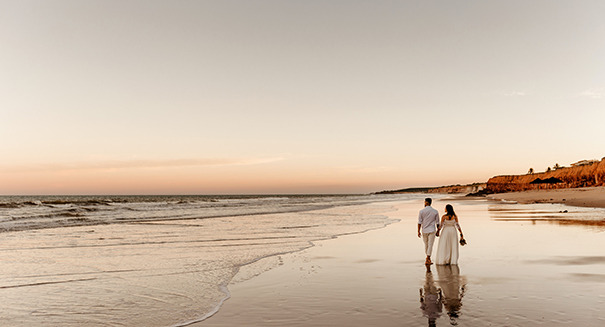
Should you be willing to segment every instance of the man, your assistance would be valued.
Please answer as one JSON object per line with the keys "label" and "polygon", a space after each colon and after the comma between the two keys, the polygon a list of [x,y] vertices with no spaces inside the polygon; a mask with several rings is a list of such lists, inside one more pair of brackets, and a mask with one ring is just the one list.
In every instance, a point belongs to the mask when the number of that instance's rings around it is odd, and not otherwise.
{"label": "man", "polygon": [[432,264],[431,259],[432,250],[435,239],[437,228],[439,224],[439,215],[437,210],[431,207],[432,202],[432,198],[426,198],[424,202],[425,208],[419,211],[418,222],[418,237],[423,239],[425,247],[426,259],[425,264],[429,265]]}
{"label": "man", "polygon": [[443,297],[442,290],[436,286],[430,269],[430,265],[426,265],[426,273],[424,289],[420,287],[420,295],[421,309],[424,316],[428,318],[428,326],[436,326],[436,321],[441,315],[444,301]]}

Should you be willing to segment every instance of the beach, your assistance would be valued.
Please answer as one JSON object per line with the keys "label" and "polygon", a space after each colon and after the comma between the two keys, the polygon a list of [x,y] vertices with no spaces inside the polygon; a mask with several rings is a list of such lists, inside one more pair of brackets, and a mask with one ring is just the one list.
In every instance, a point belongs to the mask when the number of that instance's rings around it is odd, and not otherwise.
{"label": "beach", "polygon": [[[602,326],[605,322],[605,283],[603,247],[605,243],[605,228],[593,225],[588,221],[605,218],[604,209],[583,208],[554,204],[521,204],[497,202],[485,199],[472,200],[447,198],[435,199],[434,206],[442,212],[445,203],[453,204],[460,218],[462,227],[469,244],[461,248],[459,265],[452,267],[431,265],[428,271],[423,262],[422,241],[415,236],[417,211],[422,207],[421,199],[394,204],[392,211],[382,213],[401,221],[381,229],[319,242],[313,247],[300,252],[279,257],[280,266],[250,280],[229,284],[231,297],[216,315],[194,326],[369,326],[537,326]],[[443,294],[439,304],[425,305],[420,300],[422,294]],[[576,220],[577,224],[560,224],[555,218],[566,216]]]}
{"label": "beach", "polygon": [[605,208],[605,187],[587,187],[585,188],[579,188],[534,190],[519,192],[502,193],[489,195],[489,198],[500,200],[516,201],[520,203],[564,203],[573,206],[594,207]]}
{"label": "beach", "polygon": [[[91,226],[71,226],[0,233],[3,265],[0,277],[0,294],[4,300],[0,313],[5,326],[354,326],[569,326],[600,326],[605,324],[605,256],[601,253],[605,245],[604,209],[545,203],[521,203],[488,199],[433,195],[433,206],[442,213],[446,203],[453,204],[469,245],[460,248],[460,260],[458,266],[424,266],[423,242],[416,235],[417,216],[426,194],[412,194],[380,197],[331,198],[265,198],[211,202],[213,213],[227,204],[227,212],[253,206],[255,214],[196,219],[188,216],[201,205],[193,200],[186,211],[187,219],[160,218],[156,208],[175,205],[162,202],[128,205],[137,208],[150,207],[156,218],[137,222],[134,217],[126,222]],[[257,213],[268,208],[289,208],[289,212]],[[310,204],[322,200],[321,207]],[[293,204],[303,205],[294,211]]]}

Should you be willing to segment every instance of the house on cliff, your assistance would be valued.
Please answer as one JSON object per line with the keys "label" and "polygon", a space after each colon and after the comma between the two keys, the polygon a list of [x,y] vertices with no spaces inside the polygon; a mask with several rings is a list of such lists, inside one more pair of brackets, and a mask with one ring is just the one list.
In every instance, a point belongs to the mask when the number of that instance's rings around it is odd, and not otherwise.
{"label": "house on cliff", "polygon": [[582,160],[571,164],[572,167],[577,167],[581,166],[590,165],[599,162],[598,160]]}

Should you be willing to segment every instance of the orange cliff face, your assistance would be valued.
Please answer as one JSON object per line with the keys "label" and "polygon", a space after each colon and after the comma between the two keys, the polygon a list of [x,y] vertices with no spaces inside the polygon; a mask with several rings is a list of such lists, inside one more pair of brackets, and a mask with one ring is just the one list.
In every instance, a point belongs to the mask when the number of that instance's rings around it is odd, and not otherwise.
{"label": "orange cliff face", "polygon": [[[605,186],[605,157],[602,160],[591,164],[581,166],[560,168],[549,172],[521,175],[516,175],[496,176],[489,179],[487,183],[486,190],[490,193],[497,193],[512,192],[539,189],[548,189],[571,188],[584,187]],[[529,184],[539,178],[542,180],[553,178],[559,179],[561,182],[555,183]]]}

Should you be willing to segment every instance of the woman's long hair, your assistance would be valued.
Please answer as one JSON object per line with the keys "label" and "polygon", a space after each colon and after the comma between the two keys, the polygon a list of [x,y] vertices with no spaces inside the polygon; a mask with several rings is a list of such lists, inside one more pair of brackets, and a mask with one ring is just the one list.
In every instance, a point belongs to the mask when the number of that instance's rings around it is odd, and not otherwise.
{"label": "woman's long hair", "polygon": [[456,215],[454,211],[453,206],[449,204],[447,204],[445,208],[446,212],[448,216],[455,217]]}

